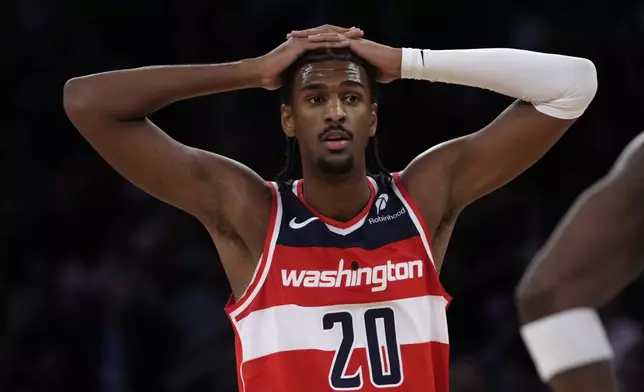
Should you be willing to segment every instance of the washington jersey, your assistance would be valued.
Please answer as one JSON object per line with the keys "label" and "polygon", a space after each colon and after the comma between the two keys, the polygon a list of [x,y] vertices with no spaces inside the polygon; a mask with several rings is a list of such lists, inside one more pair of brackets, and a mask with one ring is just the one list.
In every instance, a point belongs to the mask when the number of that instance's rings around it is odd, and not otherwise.
{"label": "washington jersey", "polygon": [[448,356],[449,352],[446,310],[450,298],[441,285],[433,261],[429,232],[417,208],[394,173],[392,182],[377,176],[368,176],[371,198],[361,213],[349,222],[339,222],[321,215],[308,204],[303,196],[303,179],[279,185],[272,183],[273,203],[269,228],[263,252],[248,288],[236,303],[232,298],[226,308],[235,331],[238,378],[240,392],[286,392],[379,391],[383,388],[399,391],[448,392]]}

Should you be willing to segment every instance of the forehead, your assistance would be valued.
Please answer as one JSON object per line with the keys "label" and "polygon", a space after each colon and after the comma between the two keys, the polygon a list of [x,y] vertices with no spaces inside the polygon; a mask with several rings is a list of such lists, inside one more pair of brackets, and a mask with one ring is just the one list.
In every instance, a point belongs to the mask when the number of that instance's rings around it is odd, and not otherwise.
{"label": "forehead", "polygon": [[296,77],[295,84],[301,88],[307,85],[318,84],[334,85],[347,81],[358,83],[363,86],[367,87],[369,83],[367,74],[363,67],[355,63],[349,61],[335,60],[327,61],[308,64],[301,67]]}

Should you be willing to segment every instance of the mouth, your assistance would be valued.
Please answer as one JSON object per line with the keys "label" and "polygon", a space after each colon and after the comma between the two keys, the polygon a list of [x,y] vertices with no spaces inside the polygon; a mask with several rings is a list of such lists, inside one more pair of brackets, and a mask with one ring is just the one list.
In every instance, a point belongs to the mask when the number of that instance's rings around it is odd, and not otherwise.
{"label": "mouth", "polygon": [[344,149],[349,146],[350,140],[350,135],[346,132],[339,130],[334,130],[328,132],[324,134],[322,140],[328,150],[333,151],[340,151]]}

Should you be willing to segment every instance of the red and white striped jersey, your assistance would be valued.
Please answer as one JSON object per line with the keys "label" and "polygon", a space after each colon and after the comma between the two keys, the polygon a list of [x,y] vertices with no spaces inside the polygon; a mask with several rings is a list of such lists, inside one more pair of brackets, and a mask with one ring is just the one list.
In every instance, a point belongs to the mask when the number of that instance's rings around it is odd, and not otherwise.
{"label": "red and white striped jersey", "polygon": [[376,391],[386,387],[398,391],[447,392],[449,347],[446,311],[450,298],[441,285],[433,262],[429,232],[415,205],[401,185],[396,172],[390,185],[383,186],[378,176],[369,177],[372,198],[362,212],[349,222],[339,222],[320,215],[302,197],[302,179],[279,186],[273,182],[273,208],[264,250],[250,285],[236,303],[231,299],[226,309],[235,330],[239,388],[241,392],[273,392]]}

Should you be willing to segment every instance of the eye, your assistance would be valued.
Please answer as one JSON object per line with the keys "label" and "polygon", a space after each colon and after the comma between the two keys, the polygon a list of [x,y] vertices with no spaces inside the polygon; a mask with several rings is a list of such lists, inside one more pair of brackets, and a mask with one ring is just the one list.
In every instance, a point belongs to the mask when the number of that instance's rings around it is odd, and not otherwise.
{"label": "eye", "polygon": [[317,105],[322,103],[323,101],[323,97],[318,95],[314,96],[312,96],[307,98],[307,102],[312,105]]}
{"label": "eye", "polygon": [[358,95],[353,94],[345,96],[345,101],[349,104],[356,104],[360,101],[360,97]]}

